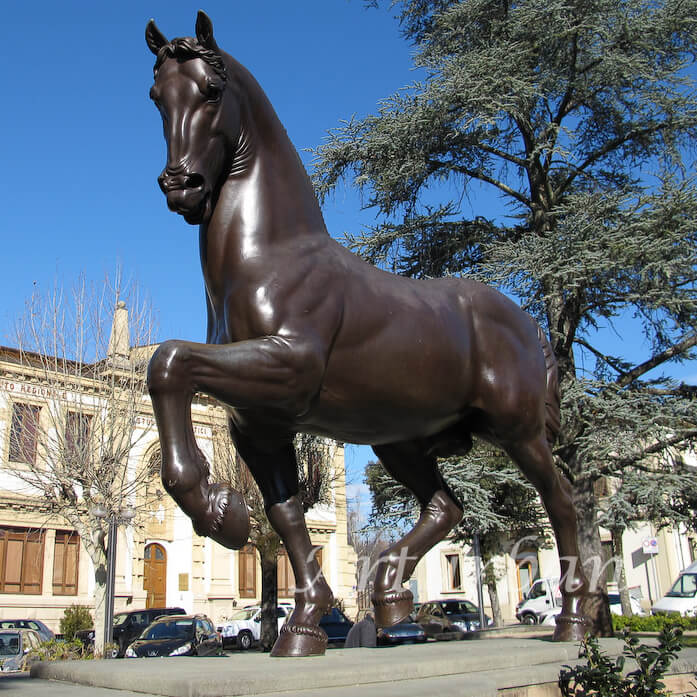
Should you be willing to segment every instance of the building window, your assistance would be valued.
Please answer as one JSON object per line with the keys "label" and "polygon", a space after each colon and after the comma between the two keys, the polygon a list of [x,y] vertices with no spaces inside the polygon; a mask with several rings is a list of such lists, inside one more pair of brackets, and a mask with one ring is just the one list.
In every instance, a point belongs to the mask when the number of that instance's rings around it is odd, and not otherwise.
{"label": "building window", "polygon": [[446,572],[446,577],[448,585],[448,590],[462,590],[462,580],[460,559],[460,555],[456,553],[456,554],[445,554]]}
{"label": "building window", "polygon": [[247,545],[238,551],[239,574],[239,594],[241,598],[255,598],[257,594],[256,591],[256,549],[251,545]]}
{"label": "building window", "polygon": [[56,531],[55,538],[53,572],[53,595],[77,595],[78,579],[79,537],[75,531]]}
{"label": "building window", "polygon": [[294,575],[286,549],[280,549],[277,558],[277,575],[278,597],[293,597],[295,590],[295,582]]}
{"label": "building window", "polygon": [[538,565],[536,560],[529,556],[519,560],[517,564],[518,588],[518,596],[521,602],[530,590],[532,585],[537,578],[537,572]]}
{"label": "building window", "polygon": [[89,440],[91,428],[91,415],[78,412],[68,412],[66,416],[65,441],[66,457],[70,460],[80,462],[85,462],[91,455],[89,444]]}
{"label": "building window", "polygon": [[39,595],[42,591],[44,536],[43,531],[18,528],[0,528],[0,593],[10,593]]}
{"label": "building window", "polygon": [[[287,552],[285,548],[281,548],[278,553],[277,560],[277,578],[278,596],[284,598],[289,597],[293,597],[296,589],[294,573]],[[321,571],[322,565],[322,547],[316,546],[314,549],[314,554]]]}
{"label": "building window", "polygon": [[21,403],[14,403],[13,407],[11,424],[9,457],[10,461],[32,464],[36,463],[37,444],[40,407],[33,405]]}

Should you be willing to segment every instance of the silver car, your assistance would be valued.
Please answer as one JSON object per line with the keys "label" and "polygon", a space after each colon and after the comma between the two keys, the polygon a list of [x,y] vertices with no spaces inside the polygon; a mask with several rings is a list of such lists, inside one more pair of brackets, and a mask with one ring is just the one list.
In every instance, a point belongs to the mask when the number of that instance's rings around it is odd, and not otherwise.
{"label": "silver car", "polygon": [[54,632],[46,626],[46,624],[39,620],[33,619],[2,619],[0,622],[0,630],[9,629],[17,629],[21,628],[34,630],[40,637],[42,641],[48,641],[55,638]]}
{"label": "silver car", "polygon": [[0,630],[0,668],[2,672],[19,671],[25,669],[27,662],[28,655],[32,650],[40,648],[41,640],[37,632],[30,629],[17,628],[19,629],[10,629]]}

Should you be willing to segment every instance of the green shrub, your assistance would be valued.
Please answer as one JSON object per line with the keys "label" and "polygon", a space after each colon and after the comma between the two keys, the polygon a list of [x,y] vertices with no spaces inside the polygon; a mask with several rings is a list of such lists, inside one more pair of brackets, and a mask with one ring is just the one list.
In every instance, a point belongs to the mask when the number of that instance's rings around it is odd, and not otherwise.
{"label": "green shrub", "polygon": [[[623,632],[625,647],[622,654],[613,661],[600,650],[597,638],[587,635],[582,644],[581,655],[587,658],[586,664],[573,667],[566,665],[562,667],[558,683],[563,697],[579,697],[590,695],[597,697],[659,697],[667,695],[662,678],[682,647],[681,642],[682,628],[678,626],[670,627],[666,626],[661,630],[658,647],[643,645],[626,628]],[[624,676],[623,671],[626,658],[634,659],[638,667]]]}
{"label": "green shrub", "polygon": [[676,613],[673,613],[664,615],[636,616],[629,617],[617,615],[612,615],[613,627],[615,631],[627,629],[633,632],[661,632],[664,628],[679,627],[684,630],[697,630],[697,618],[693,617],[682,617]]}
{"label": "green shrub", "polygon": [[77,605],[73,605],[65,609],[64,616],[60,621],[60,630],[66,640],[70,641],[74,639],[76,631],[84,629],[89,629],[93,627],[93,621],[89,609],[85,606]]}

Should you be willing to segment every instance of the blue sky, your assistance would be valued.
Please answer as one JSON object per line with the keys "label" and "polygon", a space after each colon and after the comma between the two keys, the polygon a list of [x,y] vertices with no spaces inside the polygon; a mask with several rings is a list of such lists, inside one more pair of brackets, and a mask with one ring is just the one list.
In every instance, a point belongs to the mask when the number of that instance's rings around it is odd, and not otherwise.
{"label": "blue sky", "polygon": [[[340,120],[374,111],[378,101],[411,80],[410,49],[399,35],[397,23],[387,10],[365,10],[362,0],[270,0],[263,2],[207,0],[204,5],[184,1],[66,2],[3,2],[4,37],[0,45],[0,67],[4,96],[0,119],[4,155],[0,175],[4,261],[0,282],[0,343],[11,343],[12,326],[35,286],[48,288],[57,280],[68,285],[82,272],[97,282],[118,265],[148,294],[157,313],[160,337],[204,340],[205,314],[196,229],[169,211],[155,179],[164,165],[165,149],[159,116],[148,98],[154,59],[144,41],[145,25],[152,16],[166,37],[192,35],[199,6],[212,17],[218,44],[248,67],[263,86],[306,164],[312,157],[303,150],[319,145],[327,130],[338,125]],[[360,213],[360,199],[350,191],[341,191],[324,207],[327,227],[337,236],[372,219],[373,213]],[[362,468],[371,450],[347,449],[350,482],[358,486]]]}
{"label": "blue sky", "polygon": [[[0,282],[0,343],[10,342],[12,324],[36,286],[48,288],[57,280],[68,285],[82,272],[95,281],[119,266],[150,296],[158,317],[160,338],[204,339],[205,321],[196,229],[168,211],[156,180],[166,157],[159,116],[148,98],[154,58],[143,41],[146,22],[153,17],[166,37],[192,35],[199,3],[179,1],[65,2],[7,2],[3,3],[4,32],[0,48],[0,71],[4,96],[0,119],[4,154],[0,177],[4,262]],[[398,26],[388,9],[366,10],[362,0],[271,0],[208,0],[202,7],[213,20],[218,44],[248,67],[263,86],[306,164],[312,158],[303,150],[319,145],[328,130],[354,114],[374,113],[379,100],[413,80],[409,47],[399,35]],[[342,189],[323,206],[328,228],[336,237],[374,219],[371,212],[360,211],[360,200],[353,191]],[[369,449],[348,449],[349,480],[357,487]],[[675,374],[697,378],[694,363]],[[641,341],[634,344],[642,356]]]}
{"label": "blue sky", "polygon": [[[159,316],[162,335],[198,339],[204,334],[204,307],[197,246],[197,230],[169,211],[155,179],[164,165],[165,149],[159,116],[148,98],[154,58],[143,41],[146,21],[153,16],[166,36],[193,35],[197,4],[189,2],[148,2],[90,3],[89,2],[4,2],[4,35],[0,48],[4,108],[0,112],[4,156],[0,176],[5,262],[0,281],[0,341],[35,283],[46,284],[57,278],[73,279],[82,271],[98,279],[118,263],[149,292]],[[361,0],[313,0],[254,2],[210,0],[205,8],[213,20],[218,43],[253,71],[269,96],[299,151],[319,144],[327,130],[354,113],[363,114],[374,108],[378,100],[410,79],[409,51],[387,11],[366,11]],[[334,234],[357,227],[358,199],[349,193],[339,195],[326,207],[327,225]]]}

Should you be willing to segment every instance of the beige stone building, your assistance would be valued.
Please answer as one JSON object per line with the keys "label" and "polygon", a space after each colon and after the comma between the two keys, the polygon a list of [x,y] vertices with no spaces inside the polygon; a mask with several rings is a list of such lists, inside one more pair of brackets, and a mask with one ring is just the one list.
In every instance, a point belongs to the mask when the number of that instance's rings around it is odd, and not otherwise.
{"label": "beige stone building", "polygon": [[[694,534],[683,527],[658,529],[648,522],[640,522],[623,533],[623,563],[628,590],[646,611],[669,590],[681,571],[697,559],[697,541]],[[410,583],[415,600],[422,602],[444,598],[467,599],[477,604],[475,562],[471,546],[445,540],[431,549],[419,563]],[[537,578],[559,578],[558,548],[537,549],[529,545],[524,538],[513,549],[513,553],[496,557],[492,562],[496,573],[498,594],[504,622],[515,622],[515,608]],[[603,577],[610,593],[618,591],[617,559],[613,555],[610,531],[600,528],[602,558],[585,568],[590,579]],[[488,592],[485,585],[483,591],[485,613],[492,616]],[[690,465],[697,467],[697,458],[687,452],[684,457]]]}
{"label": "beige stone building", "polygon": [[[65,608],[76,603],[94,608],[95,572],[84,543],[62,515],[56,514],[47,498],[17,477],[17,468],[33,463],[49,467],[37,424],[49,414],[64,413],[69,420],[76,393],[93,401],[95,419],[102,418],[98,393],[86,375],[59,390],[45,374],[23,361],[15,348],[0,348],[0,618],[39,618],[56,632]],[[235,607],[254,604],[260,600],[261,576],[258,555],[252,547],[234,552],[194,533],[190,520],[164,493],[158,476],[152,476],[132,492],[132,503],[139,512],[132,524],[120,525],[118,533],[115,596],[115,610],[170,606],[207,614],[216,623]],[[347,541],[347,518],[343,445],[331,444],[332,469],[331,502],[311,509],[306,516],[312,541],[318,548],[322,569],[336,596],[342,599],[351,615],[355,606],[355,554]],[[138,473],[156,468],[159,456],[158,437],[147,393],[142,394],[131,437],[126,473],[136,481]],[[224,411],[213,401],[199,395],[192,405],[192,418],[199,447],[212,464],[215,456],[214,436],[225,421]],[[123,361],[134,362],[150,355],[154,347],[134,348],[124,345],[123,336],[127,336],[127,311],[122,305],[116,311],[109,352]],[[280,554],[278,566],[279,599],[293,598],[293,578],[286,554]],[[73,432],[78,436],[90,428],[74,417]]]}

